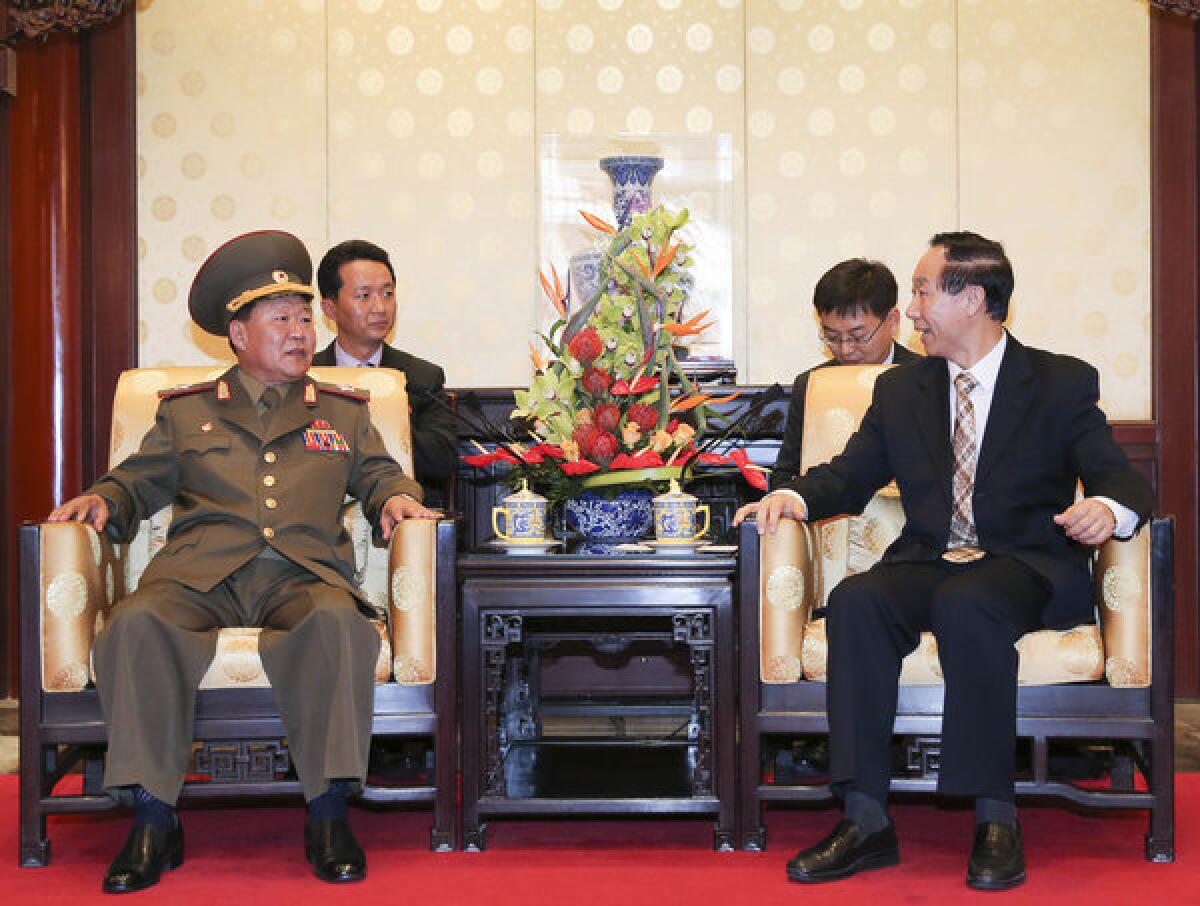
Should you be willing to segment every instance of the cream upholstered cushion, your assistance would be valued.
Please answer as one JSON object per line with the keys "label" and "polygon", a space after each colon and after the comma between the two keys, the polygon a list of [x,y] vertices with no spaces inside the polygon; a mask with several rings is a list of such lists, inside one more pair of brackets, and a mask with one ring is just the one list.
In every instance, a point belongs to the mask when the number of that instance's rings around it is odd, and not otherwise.
{"label": "cream upholstered cushion", "polygon": [[[47,691],[80,691],[92,675],[90,657],[92,642],[113,603],[136,586],[149,560],[164,545],[172,516],[169,506],[144,522],[130,545],[113,545],[83,524],[47,524],[42,526],[43,688]],[[403,666],[400,683],[421,684],[435,680],[434,609],[436,524],[425,519],[402,523],[391,548],[376,548],[372,542],[370,528],[357,502],[348,500],[342,513],[355,555],[356,578],[376,611],[383,643],[375,677],[379,683],[391,680],[393,665]],[[160,389],[215,379],[225,372],[225,367],[175,367],[124,371],[115,394],[109,462],[116,464],[135,451],[154,421]],[[309,372],[318,381],[362,387],[370,391],[371,417],[389,451],[411,475],[412,453],[404,373],[389,369],[318,367]],[[268,686],[257,651],[258,629],[221,629],[216,656],[200,688]],[[415,570],[429,569],[422,582],[431,592],[425,596],[407,595],[407,610],[399,621],[392,619],[395,569],[405,578],[398,587],[411,588]],[[396,544],[405,552],[397,557]],[[413,636],[427,631],[428,638]]]}
{"label": "cream upholstered cushion", "polygon": [[[875,563],[904,526],[903,506],[893,485],[877,493],[860,516],[827,520],[814,526],[810,543],[802,545],[797,541],[799,526],[763,537],[760,556],[763,578],[760,593],[760,668],[762,683],[794,682],[802,678],[824,682],[826,675],[827,641],[824,619],[808,621],[815,600],[826,605],[830,591],[846,576],[863,572]],[[1115,687],[1148,686],[1150,677],[1149,535],[1144,531],[1128,542],[1109,541],[1098,550],[1094,568],[1101,623],[1067,630],[1042,630],[1027,634],[1018,641],[1020,685],[1039,685],[1106,680]],[[840,452],[866,411],[875,379],[889,366],[841,366],[813,371],[809,378],[801,465],[803,470],[827,461]],[[933,634],[923,633],[919,646],[902,662],[901,685],[938,685],[944,682]],[[780,563],[804,578],[806,585],[802,619],[782,619],[768,591],[769,574],[779,574]]]}
{"label": "cream upholstered cushion", "polygon": [[[1026,634],[1015,644],[1019,657],[1018,680],[1019,685],[1046,685],[1099,680],[1104,676],[1104,652],[1099,628],[1093,624],[1066,630],[1040,630]],[[941,685],[944,680],[933,634],[925,631],[921,636],[919,646],[903,660],[899,683],[903,685]],[[804,677],[820,683],[826,681],[827,659],[826,620],[818,619],[805,626],[802,644]]]}

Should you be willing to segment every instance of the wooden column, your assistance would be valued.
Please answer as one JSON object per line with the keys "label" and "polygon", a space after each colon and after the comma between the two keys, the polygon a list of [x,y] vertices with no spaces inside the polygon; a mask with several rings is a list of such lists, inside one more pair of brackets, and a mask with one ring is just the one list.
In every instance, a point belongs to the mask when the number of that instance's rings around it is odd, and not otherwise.
{"label": "wooden column", "polygon": [[[10,380],[8,384],[10,424],[5,440],[8,449],[6,481],[9,494],[5,542],[12,548],[17,521],[44,518],[51,508],[81,490],[83,430],[81,404],[83,338],[80,135],[80,52],[78,39],[70,35],[41,43],[22,43],[18,51],[19,93],[10,105],[8,139],[11,234]],[[8,627],[15,623],[15,569],[7,577]]]}
{"label": "wooden column", "polygon": [[1175,516],[1176,612],[1175,635],[1176,695],[1187,698],[1200,697],[1200,667],[1196,656],[1200,643],[1200,616],[1197,609],[1198,511],[1200,507],[1200,475],[1197,464],[1197,377],[1200,367],[1197,351],[1198,315],[1200,311],[1200,184],[1198,180],[1200,105],[1200,57],[1195,20],[1152,9],[1151,33],[1152,45],[1153,273],[1155,328],[1155,413],[1159,434],[1159,512]]}

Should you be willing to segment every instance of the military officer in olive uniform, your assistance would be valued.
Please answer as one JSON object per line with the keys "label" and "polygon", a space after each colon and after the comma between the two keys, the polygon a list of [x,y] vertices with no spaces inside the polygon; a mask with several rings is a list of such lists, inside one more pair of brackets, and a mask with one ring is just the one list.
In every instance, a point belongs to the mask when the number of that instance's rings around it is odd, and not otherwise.
{"label": "military officer in olive uniform", "polygon": [[339,515],[346,493],[358,499],[379,537],[388,538],[399,520],[436,516],[420,504],[421,488],[388,454],[369,416],[366,392],[314,382],[307,375],[315,347],[310,260],[303,243],[288,233],[265,231],[240,236],[214,252],[198,273],[188,301],[192,317],[206,332],[227,337],[239,363],[217,380],[163,391],[155,422],[138,451],[101,478],[88,492],[53,511],[51,521],[87,521],[116,540],[129,540],[141,521],[168,504],[175,507],[166,545],[148,564],[137,590],[117,606],[94,644],[97,687],[109,734],[105,787],[132,790],[136,826],[104,878],[107,892],[125,892],[150,886],[184,857],[182,829],[174,809],[190,759],[196,689],[214,655],[218,627],[261,626],[260,653],[280,709],[293,759],[310,810],[305,831],[305,854],[323,881],[351,881],[365,876],[365,858],[345,818],[347,792],[366,775],[379,635],[365,615],[372,612],[354,582],[353,553]]}

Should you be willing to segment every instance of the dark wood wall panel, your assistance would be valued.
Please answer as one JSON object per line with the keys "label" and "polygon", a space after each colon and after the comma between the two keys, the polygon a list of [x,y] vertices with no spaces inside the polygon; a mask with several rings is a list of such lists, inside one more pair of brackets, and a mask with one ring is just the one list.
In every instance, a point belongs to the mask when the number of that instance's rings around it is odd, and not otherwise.
{"label": "dark wood wall panel", "polygon": [[1197,459],[1197,376],[1200,366],[1197,354],[1197,318],[1200,301],[1200,187],[1198,180],[1198,127],[1200,107],[1197,25],[1192,19],[1153,10],[1151,26],[1152,48],[1153,271],[1156,363],[1155,414],[1159,430],[1160,512],[1176,516],[1176,653],[1176,694],[1181,697],[1200,698],[1200,670],[1197,659],[1200,631],[1197,608],[1198,512],[1200,493]]}
{"label": "dark wood wall panel", "polygon": [[[0,435],[7,440],[0,444],[0,517],[3,521],[0,531],[0,699],[16,686],[17,630],[17,609],[4,606],[2,602],[17,600],[17,561],[15,533],[8,530],[15,524],[10,491],[10,440],[13,436],[11,416],[12,392],[0,389]],[[9,388],[13,386],[14,378],[12,348],[11,238],[12,234],[9,153],[11,99],[0,92],[0,388]],[[7,4],[0,4],[0,33],[8,33]]]}
{"label": "dark wood wall panel", "polygon": [[[10,104],[8,126],[9,181],[5,184],[12,227],[11,240],[11,381],[6,388],[10,425],[5,480],[8,487],[8,508],[4,539],[11,563],[16,563],[16,528],[19,521],[39,518],[82,487],[81,450],[83,439],[81,412],[82,336],[81,310],[82,262],[79,227],[81,213],[79,51],[77,39],[70,38],[22,44],[18,52],[18,95]],[[6,576],[6,626],[15,624],[16,576]],[[16,665],[10,650],[8,669],[10,688],[16,681]]]}
{"label": "dark wood wall panel", "polygon": [[83,460],[84,484],[89,484],[107,469],[112,400],[120,372],[135,365],[137,337],[136,142],[134,10],[131,5],[112,25],[88,34],[83,46],[85,77],[84,135],[88,150],[84,164],[85,193],[83,210],[85,339],[89,347],[85,352],[84,418],[89,427]]}

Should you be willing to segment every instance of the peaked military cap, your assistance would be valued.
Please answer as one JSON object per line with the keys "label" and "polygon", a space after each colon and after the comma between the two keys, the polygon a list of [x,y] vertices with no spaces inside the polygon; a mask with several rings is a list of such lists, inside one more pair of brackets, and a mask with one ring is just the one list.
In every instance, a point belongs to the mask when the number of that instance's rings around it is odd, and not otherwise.
{"label": "peaked military cap", "polygon": [[230,320],[240,310],[264,298],[282,295],[299,295],[311,300],[315,294],[312,288],[312,263],[306,247],[297,237],[287,232],[270,230],[247,233],[232,239],[214,251],[201,267],[193,282],[189,297],[189,312],[196,324],[210,334],[226,338]]}

